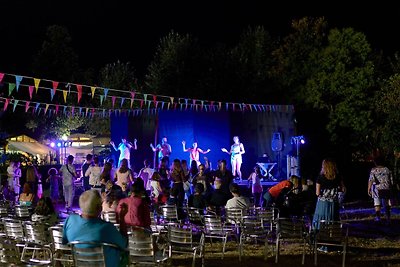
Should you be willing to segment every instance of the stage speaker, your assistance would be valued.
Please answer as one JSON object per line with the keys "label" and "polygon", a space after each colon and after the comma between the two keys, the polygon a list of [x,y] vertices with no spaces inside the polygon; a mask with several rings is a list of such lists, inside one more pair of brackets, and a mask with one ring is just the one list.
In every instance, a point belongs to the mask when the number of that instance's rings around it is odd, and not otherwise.
{"label": "stage speaker", "polygon": [[274,152],[282,151],[283,147],[283,145],[282,134],[279,132],[274,132],[272,138],[271,147]]}

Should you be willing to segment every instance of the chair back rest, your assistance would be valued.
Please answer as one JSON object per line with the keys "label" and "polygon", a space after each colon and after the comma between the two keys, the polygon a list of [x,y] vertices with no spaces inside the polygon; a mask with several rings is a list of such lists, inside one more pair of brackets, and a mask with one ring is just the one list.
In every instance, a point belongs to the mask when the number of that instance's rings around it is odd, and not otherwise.
{"label": "chair back rest", "polygon": [[3,222],[6,234],[7,237],[13,239],[23,239],[24,237],[24,233],[22,223],[20,220],[17,220],[9,218],[3,218]]}
{"label": "chair back rest", "polygon": [[60,250],[71,251],[71,247],[69,245],[65,244],[62,243],[63,233],[63,227],[60,225],[56,225],[58,226],[53,226],[48,228],[50,232],[51,239],[53,248],[53,251],[58,250]]}
{"label": "chair back rest", "polygon": [[72,248],[72,253],[75,266],[89,266],[104,267],[106,266],[105,262],[105,258],[104,247],[107,246],[118,248],[118,247],[112,244],[97,242],[74,241],[69,243]]}
{"label": "chair back rest", "polygon": [[133,231],[128,233],[129,245],[128,243],[129,252],[130,256],[137,257],[149,257],[154,256],[154,254],[153,235],[151,233],[144,231]]}
{"label": "chair back rest", "polygon": [[115,211],[111,211],[107,212],[103,212],[101,215],[102,219],[105,221],[110,222],[114,224],[117,224],[117,215]]}
{"label": "chair back rest", "polygon": [[277,232],[280,236],[282,238],[303,238],[306,232],[306,229],[305,224],[303,219],[295,218],[279,218],[277,221]]}
{"label": "chair back rest", "polygon": [[222,218],[216,215],[212,214],[207,214],[203,216],[204,224],[206,233],[221,232],[223,231],[223,227]]}
{"label": "chair back rest", "polygon": [[9,216],[8,215],[8,210],[7,206],[0,206],[0,218],[5,217]]}
{"label": "chair back rest", "polygon": [[175,226],[170,226],[168,232],[168,238],[171,245],[178,245],[176,246],[185,245],[192,245],[193,243],[193,234],[191,229],[187,228],[182,228]]}
{"label": "chair back rest", "polygon": [[250,216],[243,216],[242,220],[242,224],[241,231],[246,234],[249,235],[260,235],[266,233],[266,230],[264,229],[263,220],[256,216],[252,215]]}
{"label": "chair back rest", "polygon": [[[16,264],[20,263],[20,254],[16,245],[15,241],[8,239],[0,239],[0,263],[2,267],[4,263],[5,264]],[[15,266],[13,265],[4,265],[7,266]]]}
{"label": "chair back rest", "polygon": [[347,225],[342,223],[338,221],[326,221],[322,220],[321,222],[320,220],[320,227],[317,233],[317,238],[318,242],[331,243],[339,243],[343,242],[346,237],[347,239],[348,233],[348,229]]}
{"label": "chair back rest", "polygon": [[276,224],[275,223],[277,218],[279,218],[279,210],[278,210],[274,208],[257,208],[255,212],[255,216],[260,219],[261,219],[264,227],[265,228],[271,231],[272,231]]}
{"label": "chair back rest", "polygon": [[238,208],[229,208],[225,210],[225,215],[228,222],[236,224],[240,224],[242,220],[242,217],[246,214],[246,210],[245,210]]}
{"label": "chair back rest", "polygon": [[166,222],[177,221],[178,219],[177,207],[174,205],[163,205],[165,206],[161,206],[161,211],[162,217]]}
{"label": "chair back rest", "polygon": [[198,224],[202,224],[203,219],[201,214],[201,210],[193,207],[188,207],[187,209],[188,219],[190,223]]}
{"label": "chair back rest", "polygon": [[15,215],[17,218],[21,218],[24,219],[29,218],[31,214],[30,213],[29,208],[26,206],[15,206]]}
{"label": "chair back rest", "polygon": [[42,244],[49,244],[51,241],[50,234],[48,230],[49,225],[43,223],[27,221],[24,221],[23,224],[24,231],[26,240],[37,243]]}

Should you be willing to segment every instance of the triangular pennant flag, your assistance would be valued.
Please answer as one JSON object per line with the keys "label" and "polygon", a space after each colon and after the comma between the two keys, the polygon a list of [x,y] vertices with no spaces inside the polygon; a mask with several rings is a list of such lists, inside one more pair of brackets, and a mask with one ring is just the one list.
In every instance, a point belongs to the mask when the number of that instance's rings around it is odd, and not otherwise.
{"label": "triangular pennant flag", "polygon": [[13,107],[13,112],[15,112],[16,107],[19,101],[20,100],[14,100]]}
{"label": "triangular pennant flag", "polygon": [[63,114],[66,115],[67,111],[66,112],[67,106],[64,106],[63,109]]}
{"label": "triangular pennant flag", "polygon": [[255,111],[257,112],[258,110],[257,109],[257,105],[254,104],[253,106]]}
{"label": "triangular pennant flag", "polygon": [[59,110],[59,106],[57,103],[55,106],[55,114],[57,115]]}
{"label": "triangular pennant flag", "polygon": [[142,98],[140,101],[140,109],[144,108],[143,107],[144,100]]}
{"label": "triangular pennant flag", "polygon": [[180,109],[182,112],[183,107],[183,103],[181,103],[180,105]]}
{"label": "triangular pennant flag", "polygon": [[106,98],[109,90],[108,88],[104,88],[103,93],[104,91],[104,98]]}
{"label": "triangular pennant flag", "polygon": [[55,93],[54,90],[50,90],[51,97],[51,101],[52,101]]}
{"label": "triangular pennant flag", "polygon": [[93,108],[92,107],[91,112],[92,117],[94,117],[95,113],[95,109]]}
{"label": "triangular pennant flag", "polygon": [[232,110],[235,111],[235,108],[236,104],[234,103],[232,103]]}
{"label": "triangular pennant flag", "polygon": [[18,92],[19,87],[20,83],[21,82],[23,77],[21,76],[16,75],[15,77],[16,79],[16,91]]}
{"label": "triangular pennant flag", "polygon": [[53,91],[52,97],[55,95],[59,82],[56,81],[52,81]]}
{"label": "triangular pennant flag", "polygon": [[248,105],[251,112],[252,112],[252,105],[250,104]]}
{"label": "triangular pennant flag", "polygon": [[230,109],[229,108],[229,103],[225,103],[227,104],[224,106],[226,106],[226,110]]}
{"label": "triangular pennant flag", "polygon": [[62,90],[63,94],[64,103],[66,103],[68,91],[66,90]]}
{"label": "triangular pennant flag", "polygon": [[77,86],[77,93],[78,91],[77,96],[78,94],[77,98],[78,96],[77,102],[79,103],[81,99],[82,95],[82,85],[78,85],[77,83],[76,88]]}
{"label": "triangular pennant flag", "polygon": [[132,109],[133,104],[135,96],[135,92],[133,91],[130,92],[131,96],[130,108]]}
{"label": "triangular pennant flag", "polygon": [[151,100],[147,101],[148,109],[149,109],[151,105],[151,101],[149,101]]}
{"label": "triangular pennant flag", "polygon": [[41,79],[34,78],[34,84],[36,91],[37,94],[39,86],[40,80]]}
{"label": "triangular pennant flag", "polygon": [[3,111],[6,111],[9,103],[9,99],[7,98],[6,97],[4,104]]}
{"label": "triangular pennant flag", "polygon": [[86,106],[85,117],[87,117],[89,110],[88,106],[87,108]]}
{"label": "triangular pennant flag", "polygon": [[165,102],[162,102],[161,109],[164,109]]}
{"label": "triangular pennant flag", "polygon": [[174,101],[174,97],[170,97],[170,102],[173,103]]}
{"label": "triangular pennant flag", "polygon": [[196,99],[193,99],[192,101],[194,106],[196,103]]}
{"label": "triangular pennant flag", "polygon": [[93,86],[89,88],[91,88],[91,90],[92,100],[94,98],[96,87]]}
{"label": "triangular pennant flag", "polygon": [[145,101],[147,101],[147,94],[143,94],[144,100]]}
{"label": "triangular pennant flag", "polygon": [[171,109],[170,108],[171,103],[169,102],[167,106],[167,110]]}
{"label": "triangular pennant flag", "polygon": [[204,100],[202,100],[201,103],[201,110],[203,110],[204,104]]}
{"label": "triangular pennant flag", "polygon": [[36,113],[39,107],[40,103],[36,103],[35,107],[35,111]]}
{"label": "triangular pennant flag", "polygon": [[73,105],[71,108],[71,115],[74,116],[74,112],[75,108]]}
{"label": "triangular pennant flag", "polygon": [[25,112],[26,114],[29,108],[30,101],[26,101],[25,106]]}
{"label": "triangular pennant flag", "polygon": [[156,101],[155,104],[155,108],[157,109],[159,102],[160,101]]}
{"label": "triangular pennant flag", "polygon": [[82,112],[82,107],[80,107],[79,110],[79,116],[81,116]]}
{"label": "triangular pennant flag", "polygon": [[32,100],[32,98],[34,86],[28,86],[29,96],[30,96],[30,100]]}
{"label": "triangular pennant flag", "polygon": [[1,83],[3,79],[5,74],[4,73],[0,73],[0,83]]}
{"label": "triangular pennant flag", "polygon": [[218,110],[221,110],[222,104],[222,102],[219,102],[218,106]]}
{"label": "triangular pennant flag", "polygon": [[100,105],[102,105],[104,99],[104,95],[100,95]]}
{"label": "triangular pennant flag", "polygon": [[121,101],[120,107],[122,108],[123,104],[124,104],[125,98],[123,97],[122,96]]}
{"label": "triangular pennant flag", "polygon": [[15,89],[16,85],[17,84],[12,83],[9,83],[9,97],[14,89]]}
{"label": "triangular pennant flag", "polygon": [[157,96],[155,95],[153,95],[153,103],[156,104],[157,98]]}
{"label": "triangular pennant flag", "polygon": [[44,114],[46,114],[49,107],[49,104],[46,104],[45,107]]}
{"label": "triangular pennant flag", "polygon": [[102,113],[103,119],[105,116],[105,109],[103,109]]}
{"label": "triangular pennant flag", "polygon": [[116,98],[116,96],[112,96],[111,99],[112,97],[112,108],[114,109],[115,102]]}

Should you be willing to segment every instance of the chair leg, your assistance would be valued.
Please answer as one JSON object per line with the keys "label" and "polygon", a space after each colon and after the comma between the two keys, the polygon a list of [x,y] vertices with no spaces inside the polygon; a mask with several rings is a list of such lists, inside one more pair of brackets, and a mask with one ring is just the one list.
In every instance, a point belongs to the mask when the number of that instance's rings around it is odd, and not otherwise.
{"label": "chair leg", "polygon": [[268,239],[268,235],[265,240],[264,249],[264,260],[267,261],[267,253]]}
{"label": "chair leg", "polygon": [[306,250],[305,252],[306,248],[306,241],[304,238],[303,244],[303,248],[302,261],[302,265],[306,264],[305,263],[305,256]]}
{"label": "chair leg", "polygon": [[276,251],[275,259],[275,263],[278,263],[279,253],[280,247],[279,249],[280,243],[280,241],[278,237],[276,240],[276,244],[275,251],[276,249],[275,253]]}
{"label": "chair leg", "polygon": [[243,240],[242,242],[243,239],[241,234],[240,236],[239,245],[239,261],[241,261],[242,257],[242,250],[243,242],[242,244]]}
{"label": "chair leg", "polygon": [[195,267],[195,262],[196,258],[197,250],[194,250],[193,255],[192,263],[192,267]]}
{"label": "chair leg", "polygon": [[317,266],[317,256],[318,252],[317,247],[317,242],[314,242],[314,265]]}
{"label": "chair leg", "polygon": [[226,247],[227,237],[226,235],[223,239],[223,246],[222,255],[222,259],[224,259],[224,255]]}
{"label": "chair leg", "polygon": [[343,251],[342,262],[342,267],[345,267],[345,261],[347,249],[347,244],[345,243],[343,247]]}

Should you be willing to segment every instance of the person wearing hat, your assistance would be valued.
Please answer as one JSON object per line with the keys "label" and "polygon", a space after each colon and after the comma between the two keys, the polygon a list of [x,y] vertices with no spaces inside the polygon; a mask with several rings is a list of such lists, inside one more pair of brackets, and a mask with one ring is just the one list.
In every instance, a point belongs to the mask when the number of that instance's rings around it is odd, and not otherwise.
{"label": "person wearing hat", "polygon": [[[63,227],[63,238],[62,240],[63,244],[67,244],[73,241],[94,242],[108,243],[117,245],[121,250],[105,246],[104,250],[106,265],[108,267],[115,266],[119,266],[121,258],[121,253],[127,246],[127,240],[117,229],[112,223],[104,221],[99,217],[102,210],[102,200],[100,194],[97,190],[87,190],[80,195],[79,202],[79,206],[81,210],[81,215],[75,214],[71,214],[66,220]],[[122,220],[120,225],[122,233],[126,233],[126,228]]]}

